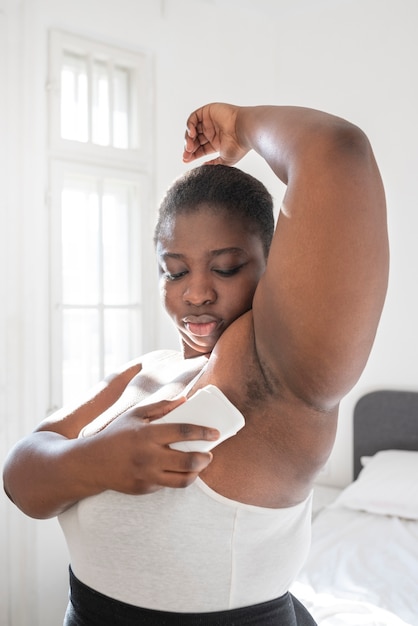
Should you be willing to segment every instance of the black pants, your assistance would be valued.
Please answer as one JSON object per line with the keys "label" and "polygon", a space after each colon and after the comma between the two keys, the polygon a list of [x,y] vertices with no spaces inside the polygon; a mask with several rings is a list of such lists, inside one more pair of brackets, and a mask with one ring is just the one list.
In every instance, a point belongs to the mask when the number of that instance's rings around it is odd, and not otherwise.
{"label": "black pants", "polygon": [[64,626],[317,626],[312,617],[301,603],[288,592],[284,595],[277,599],[248,607],[224,611],[204,613],[175,613],[151,610],[137,607],[115,600],[97,592],[79,581],[70,570],[70,600],[64,620]]}

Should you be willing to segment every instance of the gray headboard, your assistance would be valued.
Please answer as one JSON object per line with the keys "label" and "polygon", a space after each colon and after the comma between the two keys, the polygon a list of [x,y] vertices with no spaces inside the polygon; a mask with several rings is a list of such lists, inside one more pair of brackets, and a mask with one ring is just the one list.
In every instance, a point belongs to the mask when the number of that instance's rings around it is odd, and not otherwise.
{"label": "gray headboard", "polygon": [[381,450],[393,449],[406,450],[418,450],[418,392],[382,390],[369,393],[360,398],[355,406],[353,419],[354,455],[353,478],[356,479],[361,469],[360,456],[370,456]]}

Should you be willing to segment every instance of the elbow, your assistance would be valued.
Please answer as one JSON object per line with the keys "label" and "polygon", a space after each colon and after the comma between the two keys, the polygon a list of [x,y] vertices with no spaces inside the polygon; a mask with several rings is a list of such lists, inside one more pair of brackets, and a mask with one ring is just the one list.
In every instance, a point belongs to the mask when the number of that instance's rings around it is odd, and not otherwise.
{"label": "elbow", "polygon": [[6,495],[13,504],[23,513],[27,516],[33,519],[42,520],[50,519],[55,517],[63,511],[54,510],[38,500],[35,501],[29,497],[21,494],[20,496],[12,495],[11,491],[4,480],[3,484],[3,488]]}
{"label": "elbow", "polygon": [[40,510],[39,503],[31,502],[31,498],[26,495],[21,489],[13,488],[6,476],[3,480],[3,488],[4,492],[12,504],[16,506],[20,511],[29,517],[35,519],[47,519],[54,516],[44,511]]}
{"label": "elbow", "polygon": [[355,124],[339,118],[334,118],[335,122],[328,127],[328,132],[325,133],[325,139],[329,142],[330,150],[334,157],[336,153],[342,158],[349,158],[363,160],[367,161],[371,159],[374,160],[373,151],[369,139],[363,130]]}
{"label": "elbow", "polygon": [[3,488],[4,492],[10,501],[22,512],[29,517],[36,519],[47,519],[55,517],[61,511],[57,511],[46,502],[44,498],[39,496],[39,490],[34,487],[33,482],[26,472],[21,469],[16,459],[14,454],[10,453],[5,462],[3,469]]}

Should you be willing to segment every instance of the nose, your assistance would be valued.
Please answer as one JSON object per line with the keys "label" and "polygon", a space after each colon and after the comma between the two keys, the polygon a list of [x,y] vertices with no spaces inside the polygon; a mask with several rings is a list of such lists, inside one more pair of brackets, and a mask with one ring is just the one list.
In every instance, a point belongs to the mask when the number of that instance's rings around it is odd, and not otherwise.
{"label": "nose", "polygon": [[183,298],[184,302],[197,306],[214,303],[217,298],[217,294],[211,281],[206,277],[198,276],[190,277],[183,293]]}

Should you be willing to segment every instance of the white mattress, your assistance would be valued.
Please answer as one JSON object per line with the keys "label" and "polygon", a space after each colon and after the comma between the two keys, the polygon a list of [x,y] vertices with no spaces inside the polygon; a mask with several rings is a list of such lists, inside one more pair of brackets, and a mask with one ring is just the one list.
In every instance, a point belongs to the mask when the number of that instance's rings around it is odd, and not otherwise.
{"label": "white mattress", "polygon": [[312,547],[308,561],[291,590],[307,607],[320,626],[418,626],[418,521],[351,510],[333,503],[318,513],[313,522]]}

